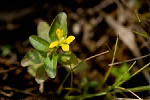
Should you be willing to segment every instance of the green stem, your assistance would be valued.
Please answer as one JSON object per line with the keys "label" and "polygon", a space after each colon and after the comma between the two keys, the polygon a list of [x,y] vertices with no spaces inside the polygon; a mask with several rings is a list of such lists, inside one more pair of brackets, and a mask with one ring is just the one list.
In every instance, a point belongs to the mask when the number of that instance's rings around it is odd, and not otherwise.
{"label": "green stem", "polygon": [[132,32],[134,33],[144,37],[148,39],[150,36],[146,33],[134,31]]}
{"label": "green stem", "polygon": [[[104,78],[104,80],[102,84],[103,85],[107,80],[111,72],[113,66],[110,66]],[[115,49],[113,55],[112,63],[110,64],[113,64],[115,59],[117,49],[118,43],[118,35],[117,37],[116,44],[115,45]]]}
{"label": "green stem", "polygon": [[150,90],[150,86],[149,85],[147,86],[141,86],[133,88],[127,88],[130,90],[134,92],[138,92]]}
{"label": "green stem", "polygon": [[71,72],[68,72],[68,73],[63,81],[58,89],[58,94],[60,94],[62,89],[65,82],[69,76]]}
{"label": "green stem", "polygon": [[[114,91],[112,92],[103,92],[92,94],[87,94],[83,96],[84,95],[72,96],[74,95],[70,96],[66,96],[65,99],[77,99],[75,100],[80,99],[84,99],[91,98],[99,96],[103,96],[109,93],[118,93],[121,91]],[[149,85],[147,86],[141,86],[133,88],[128,88],[124,89],[123,93],[124,92],[128,92],[130,91],[134,92],[138,92],[150,90],[150,86]],[[123,88],[121,87],[116,87],[116,89]]]}
{"label": "green stem", "polygon": [[70,69],[71,77],[70,88],[73,88],[73,71],[71,66],[70,64]]}
{"label": "green stem", "polygon": [[65,99],[77,99],[75,100],[80,99],[85,99],[94,97],[98,96],[102,96],[107,94],[107,92],[102,92],[100,93],[93,94],[89,94],[82,96],[84,95],[78,96],[66,96]]}
{"label": "green stem", "polygon": [[132,75],[131,74],[131,79],[133,77],[143,70],[150,65],[150,63],[147,64],[136,72]]}

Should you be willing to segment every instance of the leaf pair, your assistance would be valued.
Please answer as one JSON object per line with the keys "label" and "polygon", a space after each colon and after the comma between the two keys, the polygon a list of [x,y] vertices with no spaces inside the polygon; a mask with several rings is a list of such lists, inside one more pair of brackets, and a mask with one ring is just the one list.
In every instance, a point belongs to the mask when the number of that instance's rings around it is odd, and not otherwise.
{"label": "leaf pair", "polygon": [[37,31],[38,31],[38,36],[36,36],[34,35],[29,37],[29,40],[32,45],[35,49],[40,50],[38,51],[48,52],[49,44],[52,42],[57,40],[56,30],[59,29],[63,29],[64,33],[64,37],[67,37],[67,18],[66,14],[62,12],[63,13],[59,13],[53,21],[50,27],[46,22],[43,21],[39,23]]}
{"label": "leaf pair", "polygon": [[56,54],[52,55],[50,58],[48,55],[44,61],[45,65],[45,69],[49,77],[54,78],[56,77],[56,74],[57,70],[56,69],[57,65],[58,55]]}
{"label": "leaf pair", "polygon": [[39,83],[41,83],[48,79],[48,77],[53,78],[57,77],[56,76],[57,69],[56,71],[57,65],[57,61],[58,57],[55,53],[54,55],[50,57],[48,55],[44,60],[44,64],[41,65],[36,71],[36,78],[35,76],[37,83],[41,84]]}
{"label": "leaf pair", "polygon": [[62,12],[58,14],[53,21],[50,27],[48,23],[47,25],[47,23],[43,21],[39,22],[37,32],[39,37],[49,42],[49,43],[54,41],[57,40],[56,31],[58,29],[63,29],[64,33],[64,36],[67,37],[67,32],[68,34],[67,27],[67,15],[63,12]]}

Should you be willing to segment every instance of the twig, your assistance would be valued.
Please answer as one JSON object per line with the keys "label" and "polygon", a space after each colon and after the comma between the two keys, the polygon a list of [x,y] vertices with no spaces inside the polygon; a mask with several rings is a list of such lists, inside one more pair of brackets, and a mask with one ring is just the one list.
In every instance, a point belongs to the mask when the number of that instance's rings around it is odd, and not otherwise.
{"label": "twig", "polygon": [[109,52],[109,50],[106,51],[98,54],[97,54],[87,58],[84,60],[85,62],[94,58],[105,54]]}
{"label": "twig", "polygon": [[34,96],[36,95],[30,92],[28,91],[34,88],[30,88],[25,90],[21,90],[14,88],[6,86],[4,87],[3,87],[0,89],[13,91],[17,92],[30,95]]}
{"label": "twig", "polygon": [[105,54],[109,52],[109,50],[107,50],[107,51],[94,55],[81,61],[73,68],[72,67],[72,71],[76,69],[78,66],[76,66],[82,62],[82,61],[86,61],[85,62],[94,58]]}
{"label": "twig", "polygon": [[3,96],[11,97],[13,94],[13,92],[7,93],[3,91],[0,90],[0,94],[5,95]]}
{"label": "twig", "polygon": [[16,61],[12,61],[11,59],[8,59],[0,57],[0,63],[4,64],[8,66],[13,64],[18,65],[20,65],[20,63]]}
{"label": "twig", "polygon": [[15,68],[10,68],[6,70],[2,70],[1,69],[0,74],[5,73],[7,73],[13,70],[15,70],[19,67],[13,67]]}
{"label": "twig", "polygon": [[142,99],[136,94],[130,90],[122,87],[117,87],[118,89],[122,89],[121,90],[130,92],[132,94],[140,100],[144,100]]}
{"label": "twig", "polygon": [[119,62],[116,62],[112,64],[107,64],[110,66],[119,65],[120,64],[129,62],[142,59],[147,57],[150,56],[150,54],[148,54],[143,56],[142,56],[131,59]]}
{"label": "twig", "polygon": [[9,12],[1,12],[0,15],[0,20],[4,20],[8,22],[10,22],[19,18],[27,15],[33,12],[34,10],[34,8],[32,7],[28,8],[25,8],[20,10]]}

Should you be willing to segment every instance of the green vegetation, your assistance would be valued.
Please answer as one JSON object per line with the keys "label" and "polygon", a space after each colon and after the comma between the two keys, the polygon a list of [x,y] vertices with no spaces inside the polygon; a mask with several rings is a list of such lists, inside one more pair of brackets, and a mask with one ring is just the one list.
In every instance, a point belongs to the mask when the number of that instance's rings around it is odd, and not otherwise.
{"label": "green vegetation", "polygon": [[[84,60],[79,60],[71,50],[70,51],[69,45],[75,38],[76,37],[72,36],[67,37],[68,32],[67,25],[67,16],[64,12],[60,12],[56,17],[50,26],[45,22],[40,22],[38,26],[37,33],[38,31],[38,36],[34,35],[29,37],[30,42],[34,48],[34,49],[28,52],[22,60],[21,64],[25,67],[25,66],[29,66],[28,71],[35,79],[40,85],[40,91],[43,92],[43,82],[49,78],[55,78],[57,75],[57,68],[58,64],[67,68],[69,71],[66,77],[65,78],[57,91],[59,95],[63,89],[69,90],[67,94],[66,92],[65,98],[68,99],[80,99],[82,100],[88,98],[92,98],[98,96],[103,96],[105,95],[110,98],[116,93],[118,93],[129,92],[135,96],[139,99],[141,99],[141,98],[133,92],[148,90],[150,89],[150,87],[148,86],[143,86],[130,88],[126,88],[122,87],[122,84],[126,82],[136,75],[142,71],[150,65],[150,63],[147,64],[140,69],[133,73],[130,72],[131,70],[134,66],[136,62],[136,61],[130,66],[129,64],[125,63],[120,66],[121,67],[116,67],[113,65],[114,63],[118,45],[118,38],[117,38],[113,56],[111,65],[106,73],[105,77],[101,83],[96,82],[98,81],[93,81],[87,80],[89,79],[85,77],[82,81],[79,88],[74,88],[72,84],[73,78],[73,74],[76,68],[87,66],[86,61],[87,61],[98,56],[101,56],[99,54],[91,57]],[[106,83],[111,73],[115,78],[116,79],[114,83],[110,86],[109,87]],[[71,84],[69,88],[63,88],[63,86],[66,80],[71,74]],[[91,94],[87,91],[91,88],[98,88],[104,91],[98,91],[94,94]],[[79,93],[81,94],[79,95],[72,95],[75,91]],[[103,54],[108,53],[107,51]]]}

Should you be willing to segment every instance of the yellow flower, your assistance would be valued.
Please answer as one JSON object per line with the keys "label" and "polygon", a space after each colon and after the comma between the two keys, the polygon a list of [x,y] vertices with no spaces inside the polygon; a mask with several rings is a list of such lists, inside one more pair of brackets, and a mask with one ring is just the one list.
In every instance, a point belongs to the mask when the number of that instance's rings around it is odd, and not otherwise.
{"label": "yellow flower", "polygon": [[55,41],[50,44],[49,48],[54,48],[60,46],[61,46],[62,50],[65,51],[69,51],[69,44],[76,38],[74,36],[70,36],[66,38],[63,37],[64,32],[63,31],[62,29],[58,29],[57,28],[56,33],[58,40]]}

